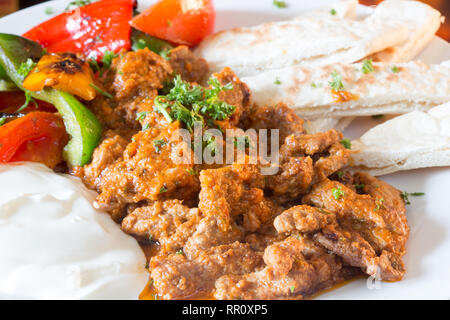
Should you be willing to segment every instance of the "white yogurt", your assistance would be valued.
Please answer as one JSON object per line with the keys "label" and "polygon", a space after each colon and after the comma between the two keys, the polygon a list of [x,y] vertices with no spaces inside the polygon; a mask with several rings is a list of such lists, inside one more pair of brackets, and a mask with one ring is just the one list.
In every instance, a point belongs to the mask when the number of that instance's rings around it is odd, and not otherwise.
{"label": "white yogurt", "polygon": [[82,182],[73,177],[57,174],[40,164],[25,163],[18,165],[0,165],[0,298],[11,297],[31,299],[137,299],[147,282],[149,275],[145,268],[145,256],[135,239],[123,233],[107,214],[96,210],[91,206],[96,194],[86,189]]}

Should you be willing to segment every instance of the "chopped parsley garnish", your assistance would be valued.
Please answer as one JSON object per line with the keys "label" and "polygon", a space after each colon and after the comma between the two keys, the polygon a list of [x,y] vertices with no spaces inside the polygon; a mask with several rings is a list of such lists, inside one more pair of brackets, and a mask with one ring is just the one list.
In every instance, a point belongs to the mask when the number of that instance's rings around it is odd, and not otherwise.
{"label": "chopped parsley garnish", "polygon": [[358,190],[360,190],[364,188],[366,186],[363,184],[354,184],[354,187]]}
{"label": "chopped parsley garnish", "polygon": [[342,80],[342,76],[335,70],[331,73],[332,81],[329,81],[329,85],[333,91],[340,91],[344,89],[344,86]]}
{"label": "chopped parsley garnish", "polygon": [[192,176],[194,176],[198,174],[198,173],[194,168],[191,168],[187,169],[187,172]]}
{"label": "chopped parsley garnish", "polygon": [[273,5],[279,8],[287,8],[287,3],[285,1],[279,0],[273,0]]}
{"label": "chopped parsley garnish", "polygon": [[344,195],[344,193],[341,186],[336,187],[338,188],[333,188],[332,191],[333,196],[336,200],[340,200]]}
{"label": "chopped parsley garnish", "polygon": [[210,151],[213,156],[216,154],[217,149],[217,145],[215,139],[215,137],[211,136],[207,138],[202,142],[204,142],[203,147],[204,149],[209,148]]}
{"label": "chopped parsley garnish", "polygon": [[30,91],[26,90],[25,91],[25,96],[26,100],[24,104],[15,112],[18,113],[22,111],[28,107],[31,102],[34,103],[35,107],[38,108],[38,105],[36,101],[32,98],[31,93]]}
{"label": "chopped parsley garnish", "polygon": [[343,139],[339,142],[347,149],[351,149],[351,141],[347,138]]}
{"label": "chopped parsley garnish", "polygon": [[391,72],[394,73],[394,74],[399,72],[399,68],[397,66],[393,66],[392,68],[391,66]]}
{"label": "chopped parsley garnish", "polygon": [[105,69],[109,69],[111,66],[113,58],[114,59],[118,57],[118,53],[117,55],[115,52],[107,50],[106,52],[105,50],[102,60],[104,70]]}
{"label": "chopped parsley garnish", "polygon": [[52,7],[48,7],[46,8],[45,9],[45,14],[50,15],[54,13],[54,9]]}
{"label": "chopped parsley garnish", "polygon": [[344,176],[344,172],[342,171],[338,171],[337,174],[338,178],[340,179]]}
{"label": "chopped parsley garnish", "polygon": [[171,20],[167,20],[167,24],[169,27],[172,26],[172,21]]}
{"label": "chopped parsley garnish", "polygon": [[289,288],[291,293],[294,293],[295,289],[295,286],[292,286]]}
{"label": "chopped parsley garnish", "polygon": [[316,88],[317,88],[317,84],[314,82],[312,82],[311,85],[311,87]]}
{"label": "chopped parsley garnish", "polygon": [[367,74],[374,71],[374,68],[372,62],[373,62],[372,59],[365,59],[362,63],[362,69],[361,71],[365,74]]}
{"label": "chopped parsley garnish", "polygon": [[164,116],[169,123],[177,120],[183,123],[191,133],[195,122],[201,122],[204,126],[206,116],[211,120],[225,120],[233,114],[235,107],[219,99],[219,92],[233,89],[232,82],[223,86],[220,83],[215,77],[211,77],[208,82],[210,87],[206,88],[196,85],[192,85],[188,82],[182,80],[179,75],[173,79],[173,86],[167,95],[163,96],[157,96],[154,101],[154,110]]}
{"label": "chopped parsley garnish", "polygon": [[330,10],[330,14],[334,16],[335,14],[336,16],[337,12],[334,8]]}
{"label": "chopped parsley garnish", "polygon": [[73,6],[74,7],[81,7],[86,5],[91,4],[91,0],[74,0],[76,1],[72,1],[66,6],[65,11],[71,10]]}
{"label": "chopped parsley garnish", "polygon": [[136,120],[139,121],[145,119],[145,118],[149,112],[150,111],[145,111],[143,112],[138,112],[136,115]]}
{"label": "chopped parsley garnish", "polygon": [[142,127],[142,131],[144,131],[148,130],[150,126],[149,123],[148,123],[144,124],[144,126]]}
{"label": "chopped parsley garnish", "polygon": [[103,76],[104,72],[108,70],[111,66],[112,64],[112,60],[119,56],[118,55],[112,51],[107,50],[106,52],[105,50],[103,57],[101,61],[103,63],[102,64],[101,68],[96,59],[96,58],[89,59],[89,61],[88,62],[91,68],[94,72],[94,73],[99,72],[99,76]]}
{"label": "chopped parsley garnish", "polygon": [[181,249],[177,251],[176,254],[179,255],[183,255],[184,254],[182,250]]}
{"label": "chopped parsley garnish", "polygon": [[93,83],[90,83],[90,86],[93,88],[98,92],[104,96],[110,99],[111,99],[115,98],[109,93],[105,91]]}
{"label": "chopped parsley garnish", "polygon": [[250,139],[248,136],[241,136],[239,137],[235,137],[234,144],[235,147],[240,147],[249,148],[251,144]]}
{"label": "chopped parsley garnish", "polygon": [[168,189],[164,186],[161,187],[159,192],[162,193],[164,193],[168,191]]}
{"label": "chopped parsley garnish", "polygon": [[277,78],[274,82],[274,84],[279,85],[281,84],[281,81]]}
{"label": "chopped parsley garnish", "polygon": [[166,61],[170,61],[170,56],[169,56],[171,52],[171,49],[165,49],[160,52],[160,56],[166,60]]}
{"label": "chopped parsley garnish", "polygon": [[405,202],[405,204],[410,205],[411,203],[409,199],[409,196],[423,196],[426,194],[422,192],[417,192],[409,193],[405,191],[400,194]]}
{"label": "chopped parsley garnish", "polygon": [[166,143],[163,139],[159,139],[161,140],[155,140],[153,141],[153,145],[155,149],[156,152],[159,153],[160,153],[161,149]]}
{"label": "chopped parsley garnish", "polygon": [[372,118],[378,120],[376,119],[381,119],[385,116],[382,114],[378,114],[380,115],[373,115]]}
{"label": "chopped parsley garnish", "polygon": [[26,78],[31,71],[36,65],[38,63],[36,63],[31,59],[29,58],[19,66],[18,73],[20,75],[24,78],[22,79]]}
{"label": "chopped parsley garnish", "polygon": [[375,202],[376,204],[375,211],[377,211],[384,207],[384,199],[382,198],[378,199],[377,198]]}
{"label": "chopped parsley garnish", "polygon": [[98,72],[102,69],[101,68],[96,59],[89,59],[88,62],[89,66],[90,66],[94,73]]}

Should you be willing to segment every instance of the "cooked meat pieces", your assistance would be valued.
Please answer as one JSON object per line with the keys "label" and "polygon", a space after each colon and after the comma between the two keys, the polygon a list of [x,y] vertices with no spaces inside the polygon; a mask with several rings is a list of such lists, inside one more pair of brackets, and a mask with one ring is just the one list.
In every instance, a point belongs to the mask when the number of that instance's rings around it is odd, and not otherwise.
{"label": "cooked meat pieces", "polygon": [[333,129],[326,132],[312,135],[292,134],[286,137],[285,142],[280,149],[280,162],[278,174],[267,177],[268,188],[272,190],[280,199],[286,198],[295,199],[301,195],[306,194],[313,183],[325,179],[346,165],[348,161],[350,153],[340,142],[344,136],[339,132]]}
{"label": "cooked meat pieces", "polygon": [[[320,252],[320,254],[312,255],[307,259],[302,252],[305,247],[302,239],[297,239],[289,237],[284,240],[271,245],[267,247],[264,253],[264,260],[266,267],[258,271],[243,275],[226,275],[218,279],[215,284],[216,288],[214,295],[218,299],[300,299],[311,294],[317,290],[326,288],[339,281],[345,280],[341,262],[336,256],[327,253],[322,249],[318,248],[316,252]],[[305,251],[311,254],[314,251],[309,248]]]}
{"label": "cooked meat pieces", "polygon": [[304,205],[299,205],[290,208],[275,218],[274,225],[276,229],[279,233],[289,233],[295,231],[299,231],[305,233],[309,233],[317,231],[327,226],[336,222],[336,218],[333,213],[323,209]]}
{"label": "cooked meat pieces", "polygon": [[295,114],[295,112],[284,104],[279,104],[274,107],[268,106],[261,107],[257,106],[252,107],[242,120],[242,126],[246,129],[253,129],[257,130],[262,129],[279,129],[279,140],[281,145],[287,136],[292,135],[303,135],[305,132],[303,126],[304,120]]}
{"label": "cooked meat pieces", "polygon": [[128,143],[128,141],[121,136],[117,134],[113,131],[109,130],[110,131],[105,132],[103,140],[100,144],[95,150],[93,154],[91,163],[84,167],[84,174],[83,181],[88,187],[92,189],[96,189],[96,187],[103,171],[121,157]]}
{"label": "cooked meat pieces", "polygon": [[315,234],[313,238],[323,246],[332,252],[343,258],[344,262],[355,267],[361,267],[363,271],[369,275],[383,280],[392,281],[396,281],[401,280],[405,272],[404,266],[400,256],[389,251],[383,250],[379,258],[374,250],[367,241],[356,232],[340,230],[334,226],[330,225],[322,230],[322,232]]}
{"label": "cooked meat pieces", "polygon": [[273,191],[275,195],[283,199],[288,198],[295,198],[302,194],[307,193],[313,181],[314,175],[314,167],[312,158],[308,156],[309,157],[291,157],[286,160],[282,160],[279,169],[279,173],[276,175],[268,176],[267,181],[268,187]]}
{"label": "cooked meat pieces", "polygon": [[192,152],[191,148],[177,135],[173,134],[180,126],[180,122],[174,122],[161,129],[156,125],[145,131],[141,131],[133,137],[133,141],[129,144],[123,154],[123,159],[115,163],[104,170],[97,186],[99,193],[96,203],[97,207],[110,212],[116,221],[120,221],[125,213],[126,204],[144,201],[153,201],[166,199],[195,200],[199,190],[199,184],[198,177],[190,173],[193,165],[180,160],[184,153]]}
{"label": "cooked meat pieces", "polygon": [[235,110],[229,119],[230,124],[236,126],[239,122],[242,114],[248,110],[250,106],[250,100],[251,94],[249,89],[247,85],[241,81],[230,68],[224,68],[221,72],[213,74],[213,75],[219,82],[223,86],[224,86],[230,83],[232,84],[232,89],[223,91],[219,94],[219,98],[223,101],[231,105],[235,106]]}
{"label": "cooked meat pieces", "polygon": [[[373,198],[377,199],[379,205],[387,209],[385,210],[383,217],[391,230],[397,234],[408,235],[409,229],[407,221],[405,204],[400,191],[387,183],[365,173],[355,173],[354,177],[355,181],[361,188],[361,192],[371,195]],[[395,249],[402,251],[400,248]]]}
{"label": "cooked meat pieces", "polygon": [[[229,85],[218,95],[221,100],[236,107],[229,119],[214,120],[212,114],[203,114],[193,105],[155,105],[154,97],[167,92],[169,82],[177,74],[193,85],[218,86],[213,80],[207,84],[208,67],[205,61],[194,56],[188,47],[180,46],[169,52],[169,62],[146,49],[135,52],[123,52],[112,62],[112,68],[100,78],[101,85],[114,95],[113,99],[99,96],[87,105],[99,118],[106,131],[101,143],[94,153],[92,163],[73,172],[83,176],[85,184],[100,192],[95,204],[98,208],[108,211],[121,228],[152,249],[147,251],[155,292],[164,299],[178,299],[211,296],[221,299],[295,299],[304,298],[363,272],[389,280],[400,280],[405,271],[402,260],[409,231],[405,214],[405,207],[398,190],[368,175],[341,171],[347,164],[350,152],[341,143],[343,135],[335,130],[311,135],[305,133],[302,120],[286,105],[251,107],[251,92],[228,67],[213,75],[222,86]],[[229,129],[279,129],[280,161],[267,162],[264,154],[251,154],[253,140],[246,144],[245,155],[232,164],[212,163],[193,163],[195,141],[189,132],[189,140],[184,141],[185,136],[177,134],[188,122],[199,117],[205,118],[203,133],[208,129],[219,129],[222,133]],[[268,166],[279,170],[273,175],[264,175]],[[225,145],[214,140],[215,150],[227,149]],[[161,110],[166,107],[174,121]],[[275,147],[269,138],[269,150]]]}
{"label": "cooked meat pieces", "polygon": [[182,204],[181,200],[168,200],[166,201],[155,201],[152,205],[137,208],[131,211],[123,220],[121,226],[124,231],[140,239],[145,239],[158,242],[161,247],[161,253],[171,252],[175,252],[183,248],[186,242],[196,230],[197,226],[201,219],[202,215],[198,208],[190,208]]}
{"label": "cooked meat pieces", "polygon": [[204,84],[209,74],[209,68],[207,63],[205,60],[194,55],[192,51],[186,46],[178,46],[170,51],[169,58],[169,62],[174,74],[179,74],[183,80],[200,84]]}
{"label": "cooked meat pieces", "polygon": [[[114,99],[108,99],[102,95],[98,95],[92,102],[88,102],[88,106],[94,113],[105,128],[115,130],[134,130],[134,132],[140,129],[140,125],[136,119],[137,112],[152,110],[152,101],[157,95],[159,89],[163,88],[164,84],[172,75],[173,71],[169,63],[160,56],[147,49],[148,48],[134,52],[124,52],[120,53],[119,57],[113,60],[112,67],[105,77],[100,78],[106,88],[105,91],[112,93]],[[113,79],[109,76],[112,72]]]}
{"label": "cooked meat pieces", "polygon": [[230,229],[231,222],[239,216],[242,218],[242,226],[249,231],[256,231],[262,224],[267,223],[276,211],[276,205],[264,197],[264,179],[256,165],[244,164],[236,164],[218,169],[203,170],[200,174],[201,190],[199,196],[199,209],[207,216],[214,216],[218,218],[219,226],[222,230],[226,230]]}
{"label": "cooked meat pieces", "polygon": [[216,246],[204,251],[200,251],[194,259],[190,260],[181,252],[165,256],[157,256],[151,259],[150,265],[151,271],[151,275],[155,289],[161,294],[164,299],[178,299],[191,297],[202,292],[210,292],[213,288],[216,279],[225,274],[231,275],[248,273],[255,269],[261,262],[261,255],[253,251],[248,244],[244,244],[237,242],[231,244]]}
{"label": "cooked meat pieces", "polygon": [[115,99],[117,106],[113,109],[115,113],[120,114],[123,119],[125,119],[127,124],[139,128],[139,124],[136,120],[136,115],[138,112],[152,110],[149,106],[158,93],[159,89],[163,88],[164,84],[173,73],[171,66],[160,56],[146,48],[135,52],[128,52],[122,55],[115,66],[116,72],[114,80],[110,89],[115,93]]}
{"label": "cooked meat pieces", "polygon": [[[326,248],[340,256],[350,265],[362,267],[366,273],[376,276],[378,266],[383,280],[400,280],[406,271],[400,258],[405,254],[405,244],[409,234],[404,205],[399,191],[389,185],[385,185],[377,179],[366,175],[356,174],[355,180],[368,182],[366,189],[371,195],[360,195],[336,181],[325,180],[313,186],[311,193],[303,197],[303,202],[323,208],[336,214],[338,222],[323,226],[319,232],[318,228],[314,229],[315,234],[313,238]],[[291,221],[289,228],[283,229],[284,225],[278,224],[280,231],[292,230],[292,226],[302,225],[303,219],[299,221]],[[379,196],[385,196],[388,200],[385,205],[384,198]],[[285,216],[295,218],[295,216],[289,216],[289,210]],[[283,219],[285,212],[277,218]],[[384,187],[383,191],[377,190]]]}
{"label": "cooked meat pieces", "polygon": [[[309,204],[334,212],[346,225],[358,231],[368,241],[378,254],[383,250],[388,250],[398,254],[403,255],[405,251],[405,244],[409,234],[409,230],[405,215],[404,202],[398,202],[399,207],[392,209],[384,205],[384,198],[376,198],[370,195],[360,195],[336,181],[325,180],[315,185],[314,185],[310,193],[303,198],[303,202]],[[400,193],[397,194],[400,200]]]}
{"label": "cooked meat pieces", "polygon": [[135,52],[129,52],[122,54],[120,58],[114,67],[117,70],[112,87],[117,100],[124,100],[133,99],[137,96],[145,97],[153,94],[157,90],[163,87],[164,82],[168,76],[172,75],[173,71],[169,63],[159,55],[146,48]]}

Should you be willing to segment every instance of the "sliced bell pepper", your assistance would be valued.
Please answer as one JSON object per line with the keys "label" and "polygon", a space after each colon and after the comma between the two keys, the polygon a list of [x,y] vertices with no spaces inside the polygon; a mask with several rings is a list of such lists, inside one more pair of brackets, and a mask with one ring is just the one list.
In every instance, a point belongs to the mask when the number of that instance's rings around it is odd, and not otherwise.
{"label": "sliced bell pepper", "polygon": [[135,28],[152,36],[178,44],[184,44],[190,46],[194,46],[201,42],[206,36],[213,33],[216,15],[212,0],[161,0],[148,8],[147,10],[133,18],[131,25]]}
{"label": "sliced bell pepper", "polygon": [[87,57],[101,59],[105,51],[112,51],[116,53],[123,49],[130,50],[130,41],[131,29],[129,22],[132,17],[135,0],[103,0],[65,12],[48,20],[28,31],[23,36],[39,43],[50,52],[65,52],[82,53]]}
{"label": "sliced bell pepper", "polygon": [[24,161],[40,162],[46,164],[48,167],[53,168],[62,161],[62,150],[68,139],[67,134],[65,130],[63,121],[59,115],[45,112],[31,112],[25,116],[12,121],[0,127],[0,163]]}
{"label": "sliced bell pepper", "polygon": [[[64,150],[63,157],[69,166],[81,166],[89,163],[93,152],[99,141],[102,133],[101,126],[95,115],[73,96],[69,93],[49,88],[45,88],[44,90],[35,92],[28,91],[31,96],[36,99],[42,100],[54,105],[63,118],[66,129],[71,138]],[[6,71],[8,76],[19,89],[25,90],[22,85],[24,78],[18,71],[21,65],[29,59],[37,62],[43,54],[43,50],[39,44],[19,36],[0,33],[0,63]]]}
{"label": "sliced bell pepper", "polygon": [[131,38],[132,42],[132,50],[135,51],[147,48],[155,53],[160,54],[165,51],[167,51],[174,48],[174,46],[168,42],[154,37],[135,29],[133,29]]}
{"label": "sliced bell pepper", "polygon": [[96,91],[91,85],[93,82],[93,77],[91,69],[86,62],[78,58],[75,54],[67,53],[51,53],[43,56],[33,70],[28,74],[23,83],[23,87],[31,91],[39,91],[44,89],[44,87],[50,87],[70,93],[78,96],[85,100],[93,100],[96,96]]}
{"label": "sliced bell pepper", "polygon": [[0,92],[7,91],[13,91],[17,90],[17,87],[11,81],[8,77],[4,68],[0,65]]}

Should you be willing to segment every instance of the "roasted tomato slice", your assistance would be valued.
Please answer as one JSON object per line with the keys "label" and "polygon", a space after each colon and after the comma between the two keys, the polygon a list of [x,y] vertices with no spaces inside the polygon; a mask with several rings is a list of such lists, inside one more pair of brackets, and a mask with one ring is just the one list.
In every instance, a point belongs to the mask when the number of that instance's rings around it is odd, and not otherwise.
{"label": "roasted tomato slice", "polygon": [[131,25],[135,28],[156,37],[178,44],[183,44],[191,46],[195,46],[214,31],[215,17],[215,12],[212,0],[163,0],[154,4],[145,11],[137,16],[131,21]]}
{"label": "roasted tomato slice", "polygon": [[68,140],[68,136],[65,130],[64,123],[60,116],[56,114],[44,112],[31,112],[25,116],[7,123],[0,127],[0,163],[16,162],[21,161],[41,162],[51,168],[53,168],[62,161],[62,151]]}
{"label": "roasted tomato slice", "polygon": [[82,53],[88,57],[96,57],[101,60],[105,51],[113,51],[117,53],[122,49],[130,49],[130,42],[131,28],[129,24],[132,16],[135,0],[102,0],[61,14],[35,27],[24,34],[23,36],[39,43],[50,52],[63,52]]}

